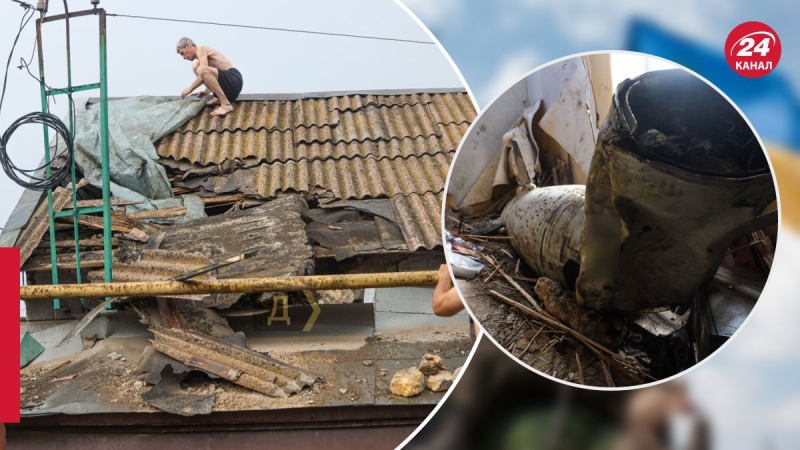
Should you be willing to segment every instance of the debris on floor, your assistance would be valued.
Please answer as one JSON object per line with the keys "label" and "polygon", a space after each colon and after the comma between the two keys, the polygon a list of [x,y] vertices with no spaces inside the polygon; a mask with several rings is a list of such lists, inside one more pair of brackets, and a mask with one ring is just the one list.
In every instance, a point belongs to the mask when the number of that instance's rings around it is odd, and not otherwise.
{"label": "debris on floor", "polygon": [[394,374],[391,380],[390,384],[391,394],[404,397],[412,397],[421,393],[422,393],[425,387],[425,376],[420,370],[415,367],[412,367],[398,371]]}
{"label": "debris on floor", "polygon": [[442,392],[448,390],[452,385],[454,381],[454,377],[452,373],[446,370],[442,369],[426,377],[426,387],[434,392]]}
{"label": "debris on floor", "polygon": [[420,363],[418,369],[425,375],[432,375],[440,371],[445,369],[443,365],[441,357],[437,355],[429,354],[425,354],[422,359]]}
{"label": "debris on floor", "polygon": [[20,368],[24,368],[39,356],[45,349],[41,344],[26,331],[20,342]]}
{"label": "debris on floor", "polygon": [[[173,373],[170,366],[165,366],[160,375],[161,379],[159,383],[141,395],[142,399],[149,405],[163,411],[184,416],[192,416],[198,414],[208,414],[212,412],[216,396],[213,391],[200,394],[188,392],[181,388],[180,384],[188,374],[177,374]],[[138,389],[142,387],[141,382],[134,385]]]}

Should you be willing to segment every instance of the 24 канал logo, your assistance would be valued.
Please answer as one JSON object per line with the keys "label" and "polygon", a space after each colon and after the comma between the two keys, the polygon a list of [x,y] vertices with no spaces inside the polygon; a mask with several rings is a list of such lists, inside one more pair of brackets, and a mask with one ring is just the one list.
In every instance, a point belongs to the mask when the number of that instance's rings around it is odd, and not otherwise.
{"label": "24 \u043a\u0430\u043d\u0430\u043b logo", "polygon": [[726,40],[725,49],[726,59],[733,70],[740,75],[750,78],[755,78],[763,76],[774,70],[780,60],[781,52],[781,43],[776,32],[769,26],[760,22],[752,21],[743,23],[733,29]]}

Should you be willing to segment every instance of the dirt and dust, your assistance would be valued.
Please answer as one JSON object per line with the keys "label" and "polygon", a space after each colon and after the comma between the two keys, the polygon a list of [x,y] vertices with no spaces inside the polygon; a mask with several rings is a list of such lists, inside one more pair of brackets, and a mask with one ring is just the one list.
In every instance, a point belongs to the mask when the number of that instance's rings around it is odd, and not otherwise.
{"label": "dirt and dust", "polygon": [[[288,398],[273,398],[220,379],[211,379],[201,372],[193,372],[180,385],[187,393],[217,396],[213,411],[253,410],[335,405],[373,404],[391,397],[388,388],[388,381],[396,370],[418,363],[422,356],[427,353],[439,355],[453,367],[463,364],[471,348],[469,338],[451,341],[418,342],[413,344],[392,341],[379,337],[367,339],[367,343],[357,350],[330,350],[280,353],[271,351],[270,356],[320,375],[324,379]],[[44,405],[46,400],[71,383],[85,395],[96,395],[97,403],[112,404],[116,408],[138,412],[157,412],[143,401],[141,395],[153,387],[144,382],[147,374],[137,372],[136,364],[142,353],[136,354],[130,349],[143,349],[149,343],[145,338],[135,344],[129,339],[113,339],[99,340],[95,345],[79,354],[27,367],[21,371],[21,398],[24,411]],[[436,400],[445,393],[426,392],[423,400]],[[107,356],[113,352],[119,352],[126,357],[115,360]],[[363,361],[373,361],[372,365],[365,365]]]}
{"label": "dirt and dust", "polygon": [[[564,330],[525,315],[517,309],[492,298],[488,292],[494,291],[523,305],[531,306],[528,300],[501,275],[500,269],[517,283],[522,289],[536,300],[539,307],[559,317],[559,321],[569,326],[573,322],[585,331],[592,327],[586,327],[581,317],[568,317],[577,310],[565,308],[562,301],[569,293],[554,288],[551,293],[549,305],[543,302],[536,291],[538,277],[517,254],[499,228],[489,226],[496,222],[497,216],[485,215],[472,218],[462,217],[462,222],[449,220],[447,225],[453,234],[462,229],[460,237],[479,246],[476,256],[486,255],[498,263],[500,270],[489,264],[472,280],[459,280],[459,287],[470,309],[490,336],[510,353],[539,372],[574,383],[596,386],[615,386],[632,384],[628,374],[616,368],[604,358],[600,357]],[[595,337],[608,333],[610,338],[601,341],[629,358],[639,353],[629,348],[630,335],[619,329],[620,324],[614,323],[606,327],[591,319],[591,325],[599,330]],[[620,333],[628,340],[617,346],[621,340]],[[477,235],[488,229],[492,230],[485,236]]]}
{"label": "dirt and dust", "polygon": [[114,353],[102,340],[79,354],[60,358],[30,366],[20,371],[21,383],[21,408],[25,410],[41,406],[55,392],[62,389],[76,389],[88,395],[96,395],[98,402],[115,404],[120,407],[135,411],[153,410],[141,401],[140,394],[146,390],[142,375],[134,374],[134,363],[128,358],[111,359],[108,355]]}

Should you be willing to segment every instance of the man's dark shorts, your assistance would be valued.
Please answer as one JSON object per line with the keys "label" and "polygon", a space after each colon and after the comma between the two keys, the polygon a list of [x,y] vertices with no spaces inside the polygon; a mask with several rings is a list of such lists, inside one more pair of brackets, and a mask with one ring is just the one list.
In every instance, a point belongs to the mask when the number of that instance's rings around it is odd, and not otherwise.
{"label": "man's dark shorts", "polygon": [[229,101],[233,101],[237,99],[243,87],[243,79],[241,74],[235,67],[227,70],[218,70],[218,81],[223,92]]}

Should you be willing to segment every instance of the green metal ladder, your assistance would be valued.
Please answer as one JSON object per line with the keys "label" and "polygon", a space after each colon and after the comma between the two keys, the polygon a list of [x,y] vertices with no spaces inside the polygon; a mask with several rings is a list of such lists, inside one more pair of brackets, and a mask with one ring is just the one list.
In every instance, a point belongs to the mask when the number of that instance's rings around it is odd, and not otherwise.
{"label": "green metal ladder", "polygon": [[[77,184],[74,157],[71,164],[72,210],[55,212],[53,208],[53,193],[51,188],[47,190],[52,281],[54,285],[58,285],[58,273],[54,219],[72,216],[75,245],[77,283],[82,283],[78,221],[78,214],[103,213],[103,223],[104,280],[107,284],[112,281],[112,263],[109,152],[108,109],[106,42],[106,11],[96,7],[94,9],[45,17],[43,11],[37,22],[36,33],[42,106],[43,113],[48,111],[48,97],[67,93],[69,100],[69,125],[71,138],[75,137],[74,122],[74,104],[71,94],[76,92],[100,89],[100,124],[102,179],[102,207],[77,208]],[[69,18],[99,15],[99,36],[100,82],[96,83],[76,86],[72,86],[69,25]],[[47,89],[45,82],[44,60],[41,27],[44,23],[66,20],[67,88]],[[44,129],[45,161],[45,176],[50,178],[50,144],[48,128],[45,124]],[[54,299],[53,307],[56,311],[61,309],[60,299]],[[81,299],[84,309],[88,309],[85,299]]]}

